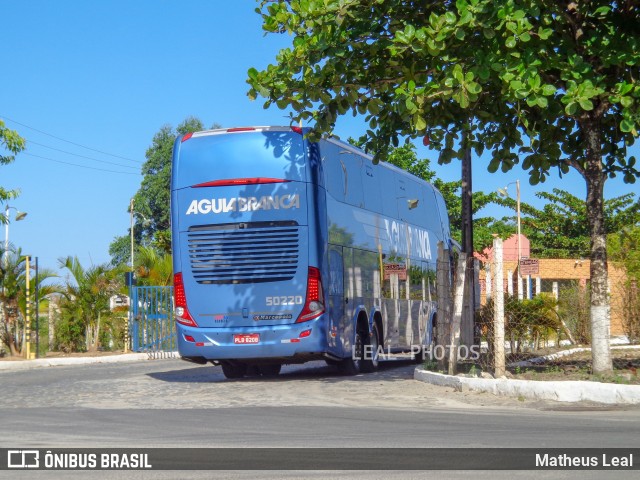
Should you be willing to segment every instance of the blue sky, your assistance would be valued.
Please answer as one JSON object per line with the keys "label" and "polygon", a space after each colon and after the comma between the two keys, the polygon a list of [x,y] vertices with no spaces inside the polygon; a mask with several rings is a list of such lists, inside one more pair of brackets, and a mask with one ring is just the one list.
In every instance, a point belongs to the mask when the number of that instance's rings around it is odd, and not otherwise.
{"label": "blue sky", "polygon": [[[252,102],[247,98],[246,71],[251,67],[261,68],[275,61],[276,52],[290,44],[291,36],[262,34],[260,16],[253,11],[259,2],[248,0],[231,1],[215,0],[128,0],[92,1],[0,0],[0,44],[3,50],[3,72],[0,78],[0,119],[27,139],[28,147],[12,165],[0,167],[0,185],[8,189],[19,188],[22,194],[9,205],[29,214],[23,221],[13,222],[15,211],[11,210],[10,241],[38,259],[41,267],[57,268],[57,258],[76,254],[85,266],[109,261],[108,248],[114,237],[129,233],[128,203],[141,182],[140,167],[154,134],[165,124],[175,126],[192,114],[208,126],[216,122],[226,127],[250,125],[286,125],[286,112],[275,108],[265,111],[260,100]],[[488,192],[520,178],[523,201],[541,206],[534,192],[558,187],[585,198],[584,181],[575,173],[535,187],[528,186],[528,175],[518,167],[508,174],[488,174],[485,161],[475,158],[473,187]],[[339,121],[335,132],[342,138],[359,137],[364,131],[363,121],[349,117]],[[460,177],[459,163],[438,167],[435,153],[420,149],[420,157],[432,158],[432,164],[442,179],[450,181]],[[637,191],[637,187],[623,184],[621,180],[608,180],[605,195],[609,197]],[[494,210],[486,213],[501,217],[509,212]]]}

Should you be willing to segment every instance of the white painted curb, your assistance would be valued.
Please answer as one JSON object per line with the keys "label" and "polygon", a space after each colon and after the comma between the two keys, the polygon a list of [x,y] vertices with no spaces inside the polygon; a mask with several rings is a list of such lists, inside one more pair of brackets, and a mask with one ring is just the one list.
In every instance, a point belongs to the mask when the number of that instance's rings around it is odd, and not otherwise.
{"label": "white painted curb", "polygon": [[467,390],[491,393],[498,396],[508,396],[536,400],[552,400],[562,402],[573,402],[588,401],[606,404],[640,404],[640,385],[623,385],[584,381],[537,381],[502,379],[490,379],[453,376],[427,371],[417,367],[414,373],[414,379],[436,385],[451,387],[459,391]]}
{"label": "white painted curb", "polygon": [[113,355],[90,357],[68,357],[46,358],[28,360],[0,361],[0,371],[33,369],[33,368],[90,364],[103,363],[115,363],[157,359],[164,358],[179,358],[176,352],[151,352],[147,353],[134,353]]}

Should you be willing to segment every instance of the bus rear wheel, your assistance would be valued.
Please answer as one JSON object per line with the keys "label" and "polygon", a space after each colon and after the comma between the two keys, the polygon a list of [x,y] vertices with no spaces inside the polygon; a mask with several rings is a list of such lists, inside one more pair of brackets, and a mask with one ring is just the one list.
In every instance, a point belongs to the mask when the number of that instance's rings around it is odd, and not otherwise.
{"label": "bus rear wheel", "polygon": [[246,375],[248,367],[247,364],[239,363],[223,362],[221,365],[224,376],[228,379],[235,379],[242,378]]}
{"label": "bus rear wheel", "polygon": [[374,323],[372,331],[368,336],[363,343],[363,347],[360,359],[359,366],[360,371],[364,373],[370,373],[378,369],[379,365],[379,341],[377,325]]}
{"label": "bus rear wheel", "polygon": [[280,373],[282,365],[280,364],[268,364],[266,365],[260,365],[259,364],[258,369],[261,375],[265,377],[274,377],[278,375]]}
{"label": "bus rear wheel", "polygon": [[355,358],[351,357],[342,360],[338,366],[339,371],[344,375],[354,375],[358,373],[370,373],[378,369],[379,363],[379,344],[378,329],[375,323],[371,333],[367,334],[363,332],[357,332],[355,338],[355,343],[354,348]]}

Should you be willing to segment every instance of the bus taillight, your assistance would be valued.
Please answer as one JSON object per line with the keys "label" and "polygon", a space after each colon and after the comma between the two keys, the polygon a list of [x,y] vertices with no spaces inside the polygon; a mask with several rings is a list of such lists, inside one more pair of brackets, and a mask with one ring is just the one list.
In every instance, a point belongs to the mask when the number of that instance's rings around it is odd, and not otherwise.
{"label": "bus taillight", "polygon": [[318,317],[325,311],[323,300],[323,291],[320,272],[316,267],[309,267],[308,272],[308,279],[305,305],[296,323],[308,321]]}
{"label": "bus taillight", "polygon": [[174,274],[174,292],[175,314],[175,320],[179,323],[188,326],[196,327],[198,326],[191,316],[187,307],[185,289],[182,274],[181,272]]}

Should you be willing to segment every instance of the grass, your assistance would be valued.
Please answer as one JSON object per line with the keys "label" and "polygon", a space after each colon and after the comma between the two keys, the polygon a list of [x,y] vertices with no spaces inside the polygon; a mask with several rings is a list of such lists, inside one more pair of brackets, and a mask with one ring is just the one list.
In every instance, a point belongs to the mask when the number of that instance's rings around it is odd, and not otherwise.
{"label": "grass", "polygon": [[640,385],[640,347],[636,349],[612,350],[613,372],[608,374],[594,375],[591,370],[591,351],[575,353],[564,357],[525,367],[517,366],[508,369],[513,378],[533,380],[571,380],[592,381],[621,384]]}

